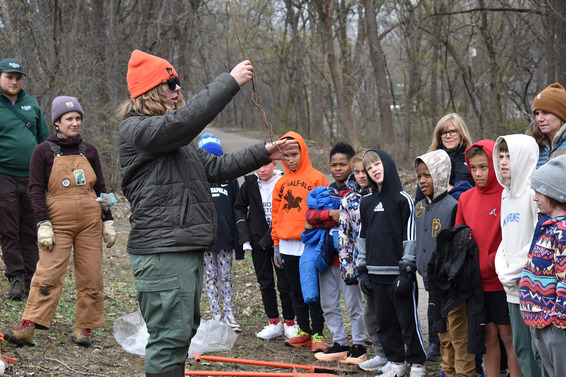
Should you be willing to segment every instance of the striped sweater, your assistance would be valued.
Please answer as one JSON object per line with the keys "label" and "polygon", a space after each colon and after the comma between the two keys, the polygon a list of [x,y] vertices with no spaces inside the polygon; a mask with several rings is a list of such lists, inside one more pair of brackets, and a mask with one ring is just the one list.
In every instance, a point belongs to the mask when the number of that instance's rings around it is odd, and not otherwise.
{"label": "striped sweater", "polygon": [[536,328],[542,328],[552,325],[561,328],[566,328],[566,214],[544,221],[541,225],[542,232],[529,252],[527,261],[523,271],[520,283],[520,308],[523,319],[528,326]]}

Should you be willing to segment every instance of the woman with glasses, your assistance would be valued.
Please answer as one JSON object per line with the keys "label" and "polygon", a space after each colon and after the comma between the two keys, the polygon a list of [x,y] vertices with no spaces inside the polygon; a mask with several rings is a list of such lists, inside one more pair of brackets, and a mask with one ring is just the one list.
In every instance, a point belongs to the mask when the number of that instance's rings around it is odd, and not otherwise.
{"label": "woman with glasses", "polygon": [[184,368],[190,343],[200,323],[200,302],[203,278],[204,251],[209,250],[217,235],[217,217],[208,182],[221,183],[248,173],[274,160],[281,159],[286,148],[297,148],[296,141],[282,140],[268,144],[260,143],[233,154],[215,156],[197,147],[193,141],[253,76],[253,67],[247,60],[237,65],[230,73],[222,73],[202,91],[185,103],[180,92],[181,88],[175,68],[164,59],[136,50],[132,54],[128,65],[127,80],[131,98],[120,107],[119,146],[123,193],[131,204],[131,229],[127,247],[134,276],[138,302],[149,333],[149,339],[146,347],[145,372],[148,377],[180,377],[184,375]]}
{"label": "woman with glasses", "polygon": [[466,181],[473,186],[474,182],[465,163],[465,151],[472,143],[469,131],[466,124],[461,116],[456,113],[451,113],[442,117],[438,122],[435,128],[431,144],[428,151],[442,149],[446,151],[450,157],[452,165],[452,170],[450,180],[450,188],[460,181]]}

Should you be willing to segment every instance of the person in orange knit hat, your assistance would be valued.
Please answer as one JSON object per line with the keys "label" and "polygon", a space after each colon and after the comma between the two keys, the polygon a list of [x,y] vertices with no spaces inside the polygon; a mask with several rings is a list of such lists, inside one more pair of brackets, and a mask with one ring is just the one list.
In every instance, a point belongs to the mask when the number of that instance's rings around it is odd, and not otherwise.
{"label": "person in orange knit hat", "polygon": [[197,147],[194,140],[238,92],[240,88],[253,77],[253,67],[247,60],[238,64],[230,73],[222,73],[202,91],[185,103],[176,70],[167,60],[136,50],[132,54],[128,67],[127,80],[131,98],[120,106],[119,149],[123,191],[131,206],[131,229],[127,247],[134,276],[138,302],[149,333],[149,339],[146,347],[145,372],[147,377],[180,377],[184,375],[184,368],[190,343],[200,323],[200,305],[203,277],[204,251],[210,249],[217,235],[217,217],[208,182],[221,183],[248,173],[274,160],[281,159],[285,150],[299,146],[295,140],[280,140],[269,144],[259,143],[236,153],[217,156]]}

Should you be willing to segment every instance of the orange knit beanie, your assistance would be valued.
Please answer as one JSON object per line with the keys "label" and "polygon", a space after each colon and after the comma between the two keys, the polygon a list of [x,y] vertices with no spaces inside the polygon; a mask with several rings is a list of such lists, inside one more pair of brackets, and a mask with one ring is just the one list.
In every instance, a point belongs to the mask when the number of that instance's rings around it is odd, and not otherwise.
{"label": "orange knit beanie", "polygon": [[171,78],[177,78],[178,76],[174,68],[167,60],[138,50],[134,50],[129,61],[127,76],[128,88],[132,98],[135,98],[159,85],[163,82]]}
{"label": "orange knit beanie", "polygon": [[558,83],[554,83],[547,87],[536,96],[533,102],[533,113],[538,110],[543,110],[546,112],[551,113],[559,117],[562,121],[566,121],[566,91],[563,86]]}

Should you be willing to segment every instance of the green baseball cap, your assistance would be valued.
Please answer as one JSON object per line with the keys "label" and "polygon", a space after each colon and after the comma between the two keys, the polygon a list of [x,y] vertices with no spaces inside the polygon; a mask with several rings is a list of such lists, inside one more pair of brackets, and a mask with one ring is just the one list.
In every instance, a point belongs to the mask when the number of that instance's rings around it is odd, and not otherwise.
{"label": "green baseball cap", "polygon": [[0,62],[0,71],[5,72],[15,72],[20,73],[24,75],[26,75],[23,71],[22,65],[21,64],[18,60],[10,58],[8,58],[1,61]]}

